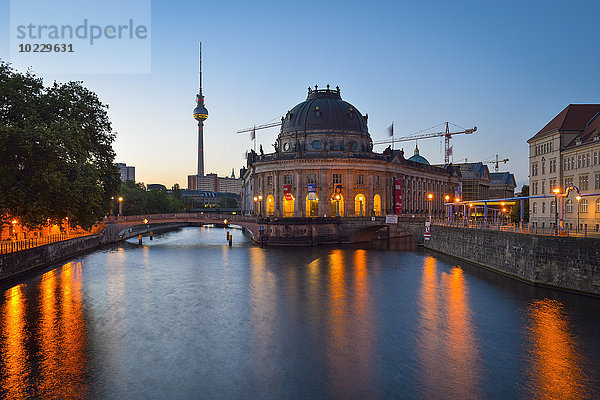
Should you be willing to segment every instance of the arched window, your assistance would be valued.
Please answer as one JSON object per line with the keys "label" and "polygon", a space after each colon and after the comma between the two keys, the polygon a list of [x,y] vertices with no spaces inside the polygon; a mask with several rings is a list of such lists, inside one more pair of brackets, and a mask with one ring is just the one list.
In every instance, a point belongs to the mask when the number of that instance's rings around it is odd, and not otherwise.
{"label": "arched window", "polygon": [[275,204],[274,203],[274,197],[271,195],[270,194],[267,198],[266,211],[267,215],[270,216],[274,215]]}
{"label": "arched window", "polygon": [[338,216],[338,215],[342,217],[344,216],[344,199],[342,195],[340,194],[334,194],[331,200],[331,215],[334,216]]}
{"label": "arched window", "polygon": [[314,192],[312,195],[315,195],[313,200],[309,199],[309,195],[306,196],[306,217],[317,217],[318,215],[318,201],[319,201]]}
{"label": "arched window", "polygon": [[294,204],[294,200],[293,196],[291,199],[286,199],[284,195],[283,202],[283,216],[286,217],[294,217],[295,208]]}
{"label": "arched window", "polygon": [[358,216],[365,216],[366,204],[366,199],[364,195],[363,194],[359,194],[355,196],[355,215]]}
{"label": "arched window", "polygon": [[[379,194],[376,194],[374,197],[373,209],[375,216],[380,216],[381,214],[381,198]],[[600,205],[600,199],[598,204]]]}
{"label": "arched window", "polygon": [[534,214],[538,213],[537,212],[537,202],[534,202],[532,207],[533,213]]}

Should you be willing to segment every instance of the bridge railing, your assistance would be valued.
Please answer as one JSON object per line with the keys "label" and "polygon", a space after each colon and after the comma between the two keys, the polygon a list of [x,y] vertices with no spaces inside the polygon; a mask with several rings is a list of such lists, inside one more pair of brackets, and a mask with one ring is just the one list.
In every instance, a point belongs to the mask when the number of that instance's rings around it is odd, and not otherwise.
{"label": "bridge railing", "polygon": [[90,231],[62,233],[12,241],[8,241],[0,242],[0,254],[6,254],[26,250],[28,249],[53,243],[96,234],[100,232],[104,228],[104,224],[94,226]]}

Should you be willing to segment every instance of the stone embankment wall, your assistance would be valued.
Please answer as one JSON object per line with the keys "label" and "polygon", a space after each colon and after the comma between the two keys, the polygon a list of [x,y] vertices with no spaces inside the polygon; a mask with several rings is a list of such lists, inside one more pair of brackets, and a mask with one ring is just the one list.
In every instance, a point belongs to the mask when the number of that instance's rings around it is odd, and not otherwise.
{"label": "stone embankment wall", "polygon": [[554,287],[596,295],[600,295],[600,239],[575,237],[561,237],[523,234],[489,230],[481,230],[433,225],[431,229],[431,240],[425,242],[425,247],[478,264],[495,271],[535,284]]}

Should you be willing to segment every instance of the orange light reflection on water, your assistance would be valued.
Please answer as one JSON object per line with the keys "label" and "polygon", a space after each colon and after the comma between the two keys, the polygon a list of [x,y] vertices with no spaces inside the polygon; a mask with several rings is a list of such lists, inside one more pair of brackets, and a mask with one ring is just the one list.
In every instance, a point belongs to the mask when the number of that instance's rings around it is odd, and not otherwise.
{"label": "orange light reflection on water", "polygon": [[421,366],[420,379],[423,383],[421,390],[426,398],[480,398],[479,387],[481,366],[475,331],[471,318],[468,294],[462,269],[454,266],[449,273],[438,272],[435,257],[426,257],[424,261],[419,301],[420,315],[418,343],[418,350]]}
{"label": "orange light reflection on water", "polygon": [[26,328],[25,309],[23,290],[24,285],[19,285],[7,290],[5,300],[2,309],[2,323],[3,327],[2,346],[2,360],[5,367],[2,379],[2,388],[8,399],[22,399],[29,398],[28,389],[28,379],[30,372],[30,367],[28,363],[28,356],[25,346],[27,338]]}
{"label": "orange light reflection on water", "polygon": [[533,300],[529,305],[528,310],[529,321],[528,328],[528,334],[530,341],[528,348],[531,353],[533,366],[529,371],[529,378],[533,386],[534,396],[538,398],[551,399],[576,399],[589,398],[586,388],[588,379],[583,370],[583,360],[579,352],[562,304],[557,301],[549,299]]}

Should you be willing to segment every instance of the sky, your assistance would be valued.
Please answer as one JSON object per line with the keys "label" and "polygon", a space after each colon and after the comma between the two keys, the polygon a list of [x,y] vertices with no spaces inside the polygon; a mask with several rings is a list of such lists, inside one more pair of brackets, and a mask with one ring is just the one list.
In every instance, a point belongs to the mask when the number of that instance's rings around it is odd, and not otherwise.
{"label": "sky", "polygon": [[[394,121],[396,137],[408,135],[447,121],[465,128],[478,127],[476,134],[452,136],[454,162],[492,161],[496,155],[510,160],[499,169],[514,173],[519,188],[528,181],[528,146],[526,141],[570,103],[598,103],[600,92],[598,43],[600,36],[600,1],[421,1],[330,1],[315,2],[155,1],[143,9],[150,22],[148,58],[127,61],[127,52],[103,53],[88,62],[90,72],[97,63],[107,63],[114,67],[109,73],[94,72],[38,73],[48,85],[55,81],[82,80],[108,107],[115,138],[116,161],[136,166],[136,181],[187,187],[187,175],[195,173],[197,161],[197,125],[192,115],[198,90],[198,42],[203,41],[203,91],[209,115],[204,127],[205,171],[228,176],[245,165],[244,152],[253,147],[249,134],[239,134],[235,131],[277,119],[306,98],[308,86],[340,86],[342,97],[368,116],[369,131],[374,141],[387,139],[386,128]],[[11,55],[10,0],[0,0],[0,59],[9,60]],[[442,137],[418,141],[420,153],[433,164],[444,162]],[[269,153],[279,131],[275,128],[257,131],[257,141]],[[106,15],[127,20],[132,10],[113,6]],[[412,156],[415,142],[406,142],[394,145]],[[149,68],[131,69],[128,65],[142,59]],[[41,69],[34,57],[31,70]],[[23,8],[24,0],[12,0]],[[383,151],[385,146],[375,146],[375,151]],[[85,0],[79,4],[99,4]]]}

